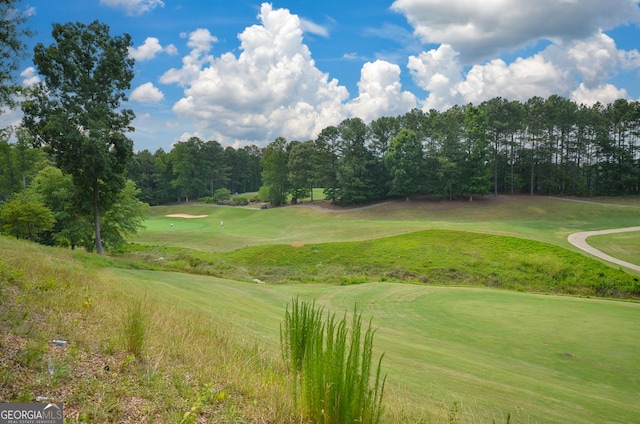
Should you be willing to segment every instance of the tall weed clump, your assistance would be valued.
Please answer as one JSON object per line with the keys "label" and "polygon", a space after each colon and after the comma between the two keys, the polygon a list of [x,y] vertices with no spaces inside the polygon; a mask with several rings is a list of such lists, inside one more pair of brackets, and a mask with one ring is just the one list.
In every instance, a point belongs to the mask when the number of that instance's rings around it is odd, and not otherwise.
{"label": "tall weed clump", "polygon": [[378,361],[375,375],[372,379],[372,354],[374,330],[370,321],[362,339],[362,317],[355,307],[350,328],[347,323],[346,312],[342,320],[337,320],[334,314],[327,314],[325,319],[322,308],[316,308],[315,303],[300,301],[296,298],[286,310],[284,323],[281,327],[281,342],[283,357],[291,374],[295,402],[305,416],[316,422],[327,423],[376,423],[380,421],[382,413],[382,399],[386,377],[381,379],[381,369],[382,355]]}
{"label": "tall weed clump", "polygon": [[142,309],[141,301],[136,301],[130,308],[126,317],[125,324],[124,333],[126,349],[135,358],[141,358],[143,353],[146,331],[145,321]]}

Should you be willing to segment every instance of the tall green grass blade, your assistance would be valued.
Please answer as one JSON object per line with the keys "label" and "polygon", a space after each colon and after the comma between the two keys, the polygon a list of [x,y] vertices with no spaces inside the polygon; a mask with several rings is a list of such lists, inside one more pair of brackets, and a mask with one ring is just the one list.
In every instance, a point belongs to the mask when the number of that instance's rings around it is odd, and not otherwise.
{"label": "tall green grass blade", "polygon": [[379,361],[373,389],[370,385],[373,338],[375,331],[371,326],[371,320],[362,342],[362,317],[355,307],[350,327],[348,326],[346,312],[341,320],[336,320],[335,314],[329,314],[324,318],[323,309],[315,307],[315,303],[302,302],[297,298],[292,301],[291,309],[287,306],[284,323],[280,331],[281,337],[282,355],[291,373],[294,401],[304,416],[315,422],[332,423],[377,423],[381,417],[384,380],[380,383],[380,371],[382,356]]}

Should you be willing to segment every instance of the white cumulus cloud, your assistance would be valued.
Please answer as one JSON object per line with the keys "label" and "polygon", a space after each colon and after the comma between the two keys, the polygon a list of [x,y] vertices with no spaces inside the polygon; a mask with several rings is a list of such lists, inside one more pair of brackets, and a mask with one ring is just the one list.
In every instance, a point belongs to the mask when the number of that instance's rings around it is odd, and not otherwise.
{"label": "white cumulus cloud", "polygon": [[41,80],[37,74],[36,75],[36,71],[34,67],[28,67],[20,73],[20,76],[24,78],[23,79],[22,83],[23,87],[30,87],[40,82]]}
{"label": "white cumulus cloud", "polygon": [[135,88],[132,92],[130,96],[130,100],[142,103],[155,103],[159,102],[164,98],[164,94],[156,87],[150,82],[147,82]]}
{"label": "white cumulus cloud", "polygon": [[403,114],[416,106],[417,100],[413,94],[407,91],[402,91],[400,80],[401,71],[399,66],[382,60],[365,63],[361,71],[361,78],[358,84],[359,96],[348,103],[347,108],[351,115],[359,117],[367,123],[381,116],[395,116]]}
{"label": "white cumulus cloud", "polygon": [[160,43],[158,38],[154,37],[147,37],[142,45],[135,47],[129,47],[129,56],[137,61],[145,61],[153,59],[157,54],[161,52],[165,52],[171,55],[177,54],[177,50],[174,45],[170,44],[170,45],[166,47],[162,47]]}
{"label": "white cumulus cloud", "polygon": [[571,98],[579,104],[585,104],[583,105],[591,106],[598,102],[602,104],[607,104],[612,103],[616,100],[622,98],[628,98],[628,93],[623,89],[619,89],[611,84],[601,84],[598,86],[593,88],[589,88],[583,83],[581,83],[578,88],[571,93]]}
{"label": "white cumulus cloud", "polygon": [[189,56],[183,57],[183,68],[170,70],[161,77],[161,83],[177,83],[185,87],[184,97],[175,104],[173,110],[181,118],[194,120],[197,132],[206,133],[217,132],[225,135],[227,143],[235,140],[266,141],[282,136],[292,139],[304,140],[312,137],[326,126],[337,124],[344,116],[344,102],[348,97],[348,91],[316,67],[309,50],[302,40],[302,25],[298,16],[292,14],[286,9],[275,9],[267,3],[261,5],[259,17],[261,24],[248,27],[239,35],[241,53],[237,56],[231,53],[225,53],[216,58],[206,54],[207,43],[195,42],[203,38],[211,43],[212,38],[203,32],[191,34],[189,41],[192,51]]}
{"label": "white cumulus cloud", "polygon": [[637,50],[630,51],[618,50],[613,39],[600,32],[587,38],[567,41],[559,40],[542,50],[527,57],[519,57],[508,63],[504,59],[496,58],[471,66],[464,67],[459,58],[460,54],[450,46],[445,45],[409,58],[407,66],[416,84],[430,93],[423,103],[423,109],[445,109],[455,104],[478,103],[496,97],[502,97],[512,100],[525,101],[534,96],[546,97],[553,94],[569,97],[579,102],[592,103],[606,99],[615,100],[614,96],[626,96],[626,91],[618,89],[607,81],[620,69],[640,69],[639,54]]}
{"label": "white cumulus cloud", "polygon": [[422,41],[428,44],[447,44],[460,53],[463,63],[468,64],[479,59],[492,57],[504,51],[513,51],[540,40],[572,40],[585,38],[604,30],[628,23],[640,21],[640,10],[637,6],[637,0],[536,0],[487,0],[479,1],[457,0],[395,0],[392,9],[405,15]]}
{"label": "white cumulus cloud", "polygon": [[208,29],[200,28],[189,34],[189,38],[187,46],[191,48],[203,52],[207,52],[211,50],[212,44],[218,41],[217,37],[213,36]]}

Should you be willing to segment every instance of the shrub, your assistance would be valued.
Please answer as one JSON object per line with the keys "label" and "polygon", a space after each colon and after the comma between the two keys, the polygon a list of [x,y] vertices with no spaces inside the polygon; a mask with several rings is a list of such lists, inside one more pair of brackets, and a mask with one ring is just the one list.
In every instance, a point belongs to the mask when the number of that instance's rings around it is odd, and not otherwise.
{"label": "shrub", "polygon": [[234,202],[238,205],[248,205],[249,203],[249,199],[248,201],[247,197],[241,196],[237,196],[232,199],[233,203]]}
{"label": "shrub", "polygon": [[216,203],[223,200],[229,200],[231,197],[231,193],[228,189],[224,188],[219,188],[221,189],[217,189],[214,193],[213,198]]}
{"label": "shrub", "polygon": [[337,321],[334,314],[328,315],[323,321],[323,310],[315,307],[315,303],[306,303],[295,299],[290,310],[288,305],[285,314],[284,328],[281,325],[281,342],[283,357],[291,374],[294,399],[304,415],[316,422],[335,423],[376,423],[380,421],[382,410],[381,403],[386,377],[380,380],[382,355],[379,359],[373,386],[370,386],[372,351],[374,331],[370,322],[361,344],[361,314],[354,308],[353,318],[350,330],[347,324],[346,313],[342,320]]}

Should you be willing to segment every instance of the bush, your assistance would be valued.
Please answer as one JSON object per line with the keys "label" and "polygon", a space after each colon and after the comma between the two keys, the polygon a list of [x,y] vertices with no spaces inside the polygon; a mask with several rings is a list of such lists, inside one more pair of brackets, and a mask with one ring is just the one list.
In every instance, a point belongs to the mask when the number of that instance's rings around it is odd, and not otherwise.
{"label": "bush", "polygon": [[249,203],[249,199],[248,201],[247,197],[241,196],[237,196],[233,198],[232,201],[238,205],[248,205]]}
{"label": "bush", "polygon": [[267,186],[261,186],[256,196],[257,200],[263,202],[268,202],[269,200],[269,194],[270,188]]}
{"label": "bush", "polygon": [[281,342],[283,357],[290,371],[296,404],[300,407],[304,415],[316,422],[333,423],[376,423],[380,421],[382,410],[381,403],[386,377],[380,380],[382,355],[379,359],[373,387],[370,386],[373,337],[374,331],[370,322],[361,345],[361,314],[354,310],[350,331],[347,325],[346,315],[338,322],[332,313],[323,322],[323,310],[315,308],[315,303],[306,303],[295,299],[291,307],[286,309],[284,327],[281,326]]}
{"label": "bush", "polygon": [[220,188],[215,191],[213,197],[214,201],[217,203],[223,200],[227,200],[231,199],[231,193],[228,189],[224,188]]}

